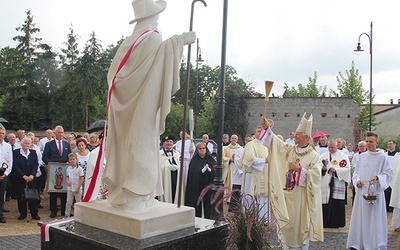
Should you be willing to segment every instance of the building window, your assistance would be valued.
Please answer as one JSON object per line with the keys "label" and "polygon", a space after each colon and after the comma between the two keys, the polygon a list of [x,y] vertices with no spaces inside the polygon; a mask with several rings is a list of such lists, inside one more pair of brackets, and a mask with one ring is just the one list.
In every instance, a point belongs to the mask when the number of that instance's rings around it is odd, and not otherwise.
{"label": "building window", "polygon": [[328,115],[325,113],[321,113],[321,117],[326,117]]}
{"label": "building window", "polygon": [[248,117],[251,117],[251,113],[248,113]]}
{"label": "building window", "polygon": [[272,117],[275,117],[276,115],[277,114],[273,112],[272,115]]}
{"label": "building window", "polygon": [[351,118],[351,115],[349,114],[348,113],[347,118]]}
{"label": "building window", "polygon": [[338,114],[335,114],[335,118],[338,118]]}
{"label": "building window", "polygon": [[297,117],[300,117],[300,114],[298,112]]}
{"label": "building window", "polygon": [[289,113],[284,113],[284,117],[289,117]]}

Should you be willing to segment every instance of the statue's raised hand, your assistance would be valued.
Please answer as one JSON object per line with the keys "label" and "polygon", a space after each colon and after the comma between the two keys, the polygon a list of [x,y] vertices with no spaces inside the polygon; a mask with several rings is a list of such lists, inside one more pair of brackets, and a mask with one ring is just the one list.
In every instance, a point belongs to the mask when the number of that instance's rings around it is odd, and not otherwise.
{"label": "statue's raised hand", "polygon": [[190,32],[185,32],[181,34],[181,37],[183,41],[184,45],[186,45],[194,43],[196,39],[196,33],[192,31]]}

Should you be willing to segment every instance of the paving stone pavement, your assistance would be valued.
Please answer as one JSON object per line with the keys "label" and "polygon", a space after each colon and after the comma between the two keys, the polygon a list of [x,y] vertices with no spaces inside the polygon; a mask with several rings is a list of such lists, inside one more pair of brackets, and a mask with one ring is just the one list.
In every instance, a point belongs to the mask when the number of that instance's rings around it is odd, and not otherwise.
{"label": "paving stone pavement", "polygon": [[10,236],[4,236],[0,237],[0,249],[3,250],[30,250],[41,249],[40,234],[32,234],[30,235]]}
{"label": "paving stone pavement", "polygon": [[[12,199],[4,204],[11,212],[4,214],[8,223],[4,224],[0,224],[0,250],[29,249],[29,250],[40,249],[41,242],[40,241],[40,228],[37,224],[38,221],[32,220],[28,215],[29,222],[26,220],[20,221],[16,219],[19,215],[17,208],[17,201]],[[350,202],[346,206],[346,227],[337,229],[324,229],[324,235],[325,241],[322,243],[310,242],[310,250],[337,250],[344,250],[346,246],[347,237],[351,213],[351,201],[349,197]],[[400,250],[400,244],[399,233],[395,232],[393,227],[388,226],[389,232],[388,239],[388,250]],[[44,198],[42,201],[44,208],[39,210],[39,216],[41,217],[41,221],[48,221],[53,220],[49,217],[50,213],[48,206],[48,194],[43,194]],[[392,213],[388,213],[388,222],[390,226]],[[57,219],[63,218],[59,213]]]}

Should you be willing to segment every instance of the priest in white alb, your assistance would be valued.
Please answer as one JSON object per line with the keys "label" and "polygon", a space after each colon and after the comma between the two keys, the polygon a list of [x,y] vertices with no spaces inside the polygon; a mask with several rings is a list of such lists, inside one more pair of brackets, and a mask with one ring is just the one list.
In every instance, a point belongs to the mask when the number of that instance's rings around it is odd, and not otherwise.
{"label": "priest in white alb", "polygon": [[[171,135],[162,137],[162,149],[160,149],[160,164],[162,176],[163,195],[159,196],[159,200],[164,202],[177,204],[178,185],[180,177],[180,159],[181,155],[178,151],[173,149],[174,141],[174,137]],[[185,190],[186,186],[183,186],[182,190]],[[184,196],[184,194],[181,194],[181,200]]]}
{"label": "priest in white alb", "polygon": [[394,228],[395,226],[395,231],[398,232],[400,231],[400,157],[398,157],[395,162],[393,166],[393,179],[391,180],[392,194],[391,192],[390,206],[393,207],[392,223],[391,223]]}
{"label": "priest in white alb", "polygon": [[268,173],[269,175],[268,162],[268,150],[258,138],[262,128],[260,126],[255,129],[255,135],[256,139],[247,143],[239,162],[239,165],[243,168],[242,184],[241,188],[244,195],[243,202],[245,207],[250,207],[254,202],[258,202],[259,208],[259,218],[265,218],[268,222],[270,221],[269,190],[269,181]]}
{"label": "priest in white alb", "polygon": [[224,181],[224,185],[229,188],[229,191],[232,190],[233,182],[232,183],[233,178],[233,174],[235,169],[235,158],[236,150],[242,147],[237,143],[238,139],[238,136],[234,134],[233,133],[230,140],[230,144],[227,146],[223,147],[222,159],[223,167],[222,173],[222,177]]}
{"label": "priest in white alb", "polygon": [[322,177],[321,186],[323,210],[323,223],[325,228],[334,228],[345,227],[346,223],[346,213],[345,209],[346,201],[346,183],[350,183],[351,178],[350,171],[350,162],[348,156],[337,148],[337,144],[336,140],[332,139],[328,143],[328,152],[323,153],[320,157],[322,164]]}

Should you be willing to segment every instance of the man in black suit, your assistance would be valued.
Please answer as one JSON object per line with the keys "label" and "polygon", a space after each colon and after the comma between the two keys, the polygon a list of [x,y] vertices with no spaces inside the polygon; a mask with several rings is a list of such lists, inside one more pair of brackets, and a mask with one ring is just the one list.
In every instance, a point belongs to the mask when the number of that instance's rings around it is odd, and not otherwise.
{"label": "man in black suit", "polygon": [[[63,140],[64,134],[64,130],[62,126],[56,126],[54,130],[55,134],[55,139],[46,143],[45,146],[42,157],[43,162],[47,165],[49,162],[53,162],[64,163],[68,162],[68,156],[71,152],[70,145],[69,143]],[[65,210],[67,193],[50,193],[50,207],[51,213],[50,217],[52,218],[56,217],[58,209],[57,208],[57,197],[60,197],[61,203],[61,215],[65,217]]]}

